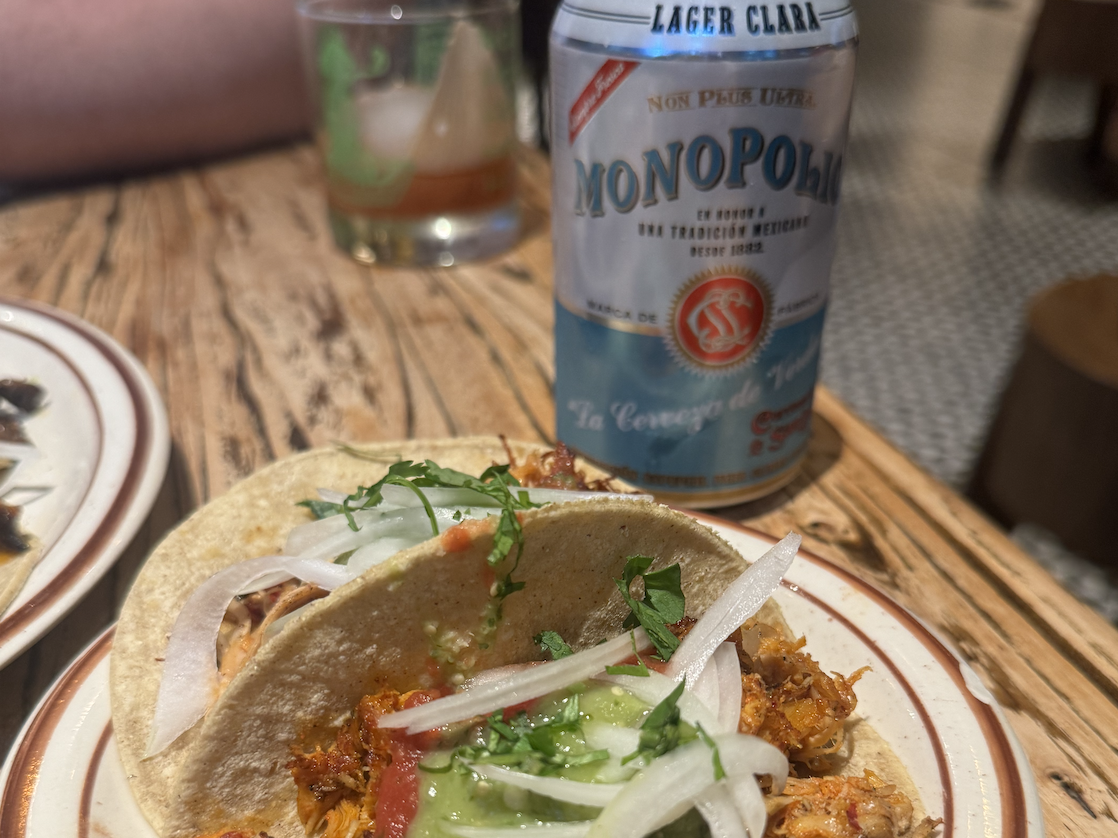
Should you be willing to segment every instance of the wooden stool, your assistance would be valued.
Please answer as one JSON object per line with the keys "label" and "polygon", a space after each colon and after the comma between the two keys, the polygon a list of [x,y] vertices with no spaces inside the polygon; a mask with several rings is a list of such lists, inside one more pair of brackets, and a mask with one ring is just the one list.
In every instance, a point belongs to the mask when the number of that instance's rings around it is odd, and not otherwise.
{"label": "wooden stool", "polygon": [[1107,125],[1118,109],[1118,3],[1113,0],[1045,0],[1038,16],[1001,129],[990,160],[990,171],[996,176],[1004,167],[1030,92],[1038,73],[1063,73],[1091,78],[1099,84],[1099,91],[1094,128],[1089,141],[1088,157],[1095,160],[1101,157]]}
{"label": "wooden stool", "polygon": [[967,494],[983,509],[1007,528],[1019,522],[1033,522],[1053,531],[1071,550],[1098,561],[1118,565],[1118,276],[1101,276],[1065,282],[1039,294],[1031,303],[1023,349],[1004,394]]}

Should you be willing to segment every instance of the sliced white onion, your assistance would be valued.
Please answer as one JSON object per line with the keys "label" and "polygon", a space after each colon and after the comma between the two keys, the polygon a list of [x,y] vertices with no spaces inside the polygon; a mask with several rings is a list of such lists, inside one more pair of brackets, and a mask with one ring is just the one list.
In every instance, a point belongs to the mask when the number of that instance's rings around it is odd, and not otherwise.
{"label": "sliced white onion", "polygon": [[[696,740],[657,759],[640,771],[604,809],[591,827],[590,838],[640,838],[678,818],[707,795],[715,785],[712,750],[701,740]],[[782,789],[787,778],[788,762],[776,748],[756,737],[736,734],[713,737],[737,809],[739,793],[744,798],[748,793],[747,782],[752,785],[759,801],[761,795],[754,776],[767,774],[772,776],[775,789]],[[767,815],[761,800],[760,819],[752,807],[743,822],[753,838],[762,838]]]}
{"label": "sliced white onion", "polygon": [[[650,670],[647,677],[604,674],[598,679],[618,685],[653,707],[665,699],[678,685],[678,681],[657,672]],[[713,733],[719,730],[717,719],[712,711],[689,690],[685,688],[677,702],[683,720],[693,725],[701,724],[706,731]]]}
{"label": "sliced white onion", "polygon": [[741,671],[735,644],[725,642],[720,644],[690,689],[693,693],[715,715],[716,727],[707,729],[708,733],[736,733],[739,727],[742,695]]}
{"label": "sliced white onion", "polygon": [[[349,558],[346,565],[352,573],[359,574],[370,568],[387,560],[399,552],[413,546],[417,543],[413,538],[394,537],[382,537],[357,549]],[[428,530],[427,537],[431,536]]]}
{"label": "sliced white onion", "polygon": [[[654,501],[653,495],[644,494],[620,493],[542,488],[532,488],[527,490],[530,502],[543,504],[568,502],[578,500],[594,500],[603,498],[640,501]],[[513,488],[514,492],[523,491]]]}
{"label": "sliced white onion", "polygon": [[[720,686],[717,668],[713,656],[694,681],[687,686],[687,690],[693,694],[704,706],[708,708],[716,721],[720,718],[721,703],[720,694]],[[709,733],[724,732],[720,726],[718,730],[707,729]]]}
{"label": "sliced white onion", "polygon": [[[291,530],[285,543],[284,552],[289,555],[301,555],[329,539],[352,532],[345,515],[339,514],[301,524]],[[375,509],[360,511],[353,513],[354,522],[362,529],[368,524],[399,515],[402,510],[388,510]]]}
{"label": "sliced white onion", "polygon": [[408,733],[421,732],[489,713],[500,708],[516,705],[542,696],[598,674],[608,665],[614,664],[630,655],[634,641],[639,651],[650,645],[642,628],[561,659],[540,664],[499,681],[491,682],[411,708],[382,716],[377,723],[382,728],[407,728]]}
{"label": "sliced white onion", "polygon": [[754,775],[748,775],[734,778],[727,778],[724,782],[724,787],[730,796],[739,818],[751,838],[762,838],[767,824],[768,814],[763,795]]}
{"label": "sliced white onion", "polygon": [[588,834],[591,825],[590,821],[554,822],[539,824],[524,824],[508,827],[471,826],[444,821],[439,825],[443,831],[466,838],[582,838]]}
{"label": "sliced white onion", "polygon": [[318,492],[320,500],[330,503],[341,504],[350,496],[343,492],[322,487],[319,487]]}
{"label": "sliced white onion", "polygon": [[707,668],[714,664],[717,674],[719,707],[716,712],[718,723],[718,732],[735,733],[739,730],[743,689],[740,664],[735,643],[722,643],[715,651]]}
{"label": "sliced white onion", "polygon": [[633,753],[639,746],[639,729],[622,727],[607,722],[591,721],[585,721],[582,725],[582,730],[587,747],[593,750],[606,750],[613,756],[621,758]]}
{"label": "sliced white onion", "polygon": [[676,680],[685,678],[689,684],[695,681],[719,644],[758,610],[776,590],[795,557],[801,542],[801,536],[790,532],[739,576],[707,610],[694,626],[673,654],[665,674]]}
{"label": "sliced white onion", "polygon": [[[330,559],[385,537],[408,539],[414,545],[432,538],[432,523],[424,508],[420,506],[383,513],[376,510],[355,513],[354,518],[360,529],[355,531],[350,528],[344,515],[337,515],[298,526],[290,534],[284,548],[286,554],[309,558]],[[433,510],[440,533],[467,518],[486,517],[489,511],[482,509],[442,507]]]}
{"label": "sliced white onion", "polygon": [[[479,492],[466,488],[438,487],[421,487],[420,490],[428,502],[434,507],[475,506],[499,508],[501,504],[497,499]],[[384,485],[381,490],[384,502],[404,507],[422,507],[422,503],[415,491],[399,485]]]}
{"label": "sliced white onion", "polygon": [[697,798],[695,807],[706,822],[710,830],[711,838],[748,838],[747,832],[729,789],[722,783],[717,783]]}
{"label": "sliced white onion", "polygon": [[728,778],[734,779],[764,775],[771,775],[773,782],[774,790],[778,793],[782,791],[788,778],[789,766],[787,758],[774,746],[759,737],[742,734],[724,734],[712,738],[718,748],[721,763]]}
{"label": "sliced white onion", "polygon": [[598,783],[578,781],[556,776],[541,776],[515,771],[496,765],[468,761],[464,763],[476,774],[484,779],[520,788],[553,799],[585,806],[601,808],[610,802],[624,786],[618,783]]}
{"label": "sliced white onion", "polygon": [[715,783],[710,749],[703,742],[696,740],[657,759],[636,774],[604,809],[593,823],[589,832],[590,838],[643,838],[651,832],[675,820],[693,806],[696,799]]}
{"label": "sliced white onion", "polygon": [[484,684],[502,682],[517,673],[538,665],[543,662],[536,661],[517,664],[512,664],[481,671],[466,681],[463,685],[463,689],[467,690],[476,688]]}
{"label": "sliced white onion", "polygon": [[788,761],[780,751],[760,738],[746,735],[729,734],[713,738],[719,752],[720,761],[727,776],[725,781],[743,822],[750,833],[751,838],[761,838],[765,830],[767,814],[763,798],[755,776],[767,774],[772,777],[774,790],[778,792],[783,790],[788,774]]}
{"label": "sliced white onion", "polygon": [[642,765],[638,760],[623,764],[622,760],[637,750],[639,743],[640,733],[639,729],[620,727],[606,722],[584,721],[582,725],[583,734],[587,747],[592,750],[607,750],[610,755],[608,759],[595,764],[595,776],[600,782],[611,783],[623,783],[628,781]]}
{"label": "sliced white onion", "polygon": [[164,665],[154,714],[151,737],[147,751],[148,756],[159,753],[203,717],[216,696],[218,677],[215,649],[221,624],[230,602],[242,591],[259,589],[259,580],[298,578],[330,591],[350,579],[347,569],[327,562],[282,556],[267,556],[243,561],[210,577],[193,592],[175,620],[164,656]]}

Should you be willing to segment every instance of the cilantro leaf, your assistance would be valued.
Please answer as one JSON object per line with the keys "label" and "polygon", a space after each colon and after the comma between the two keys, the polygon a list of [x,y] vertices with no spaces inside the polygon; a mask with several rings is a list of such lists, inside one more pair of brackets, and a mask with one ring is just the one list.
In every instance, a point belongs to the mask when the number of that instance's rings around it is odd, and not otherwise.
{"label": "cilantro leaf", "polygon": [[[501,509],[494,533],[493,546],[487,560],[494,568],[516,551],[512,570],[498,581],[496,598],[500,600],[512,593],[523,588],[523,584],[512,580],[523,549],[523,531],[516,511],[539,507],[530,501],[526,490],[520,490],[519,481],[510,473],[508,464],[488,467],[479,478],[441,466],[430,460],[419,463],[408,460],[402,460],[389,466],[386,475],[371,486],[360,486],[340,504],[311,500],[302,501],[299,505],[306,507],[318,518],[341,514],[346,517],[350,529],[356,532],[360,529],[353,513],[375,507],[383,501],[384,485],[398,485],[415,492],[425,509],[435,536],[440,531],[433,508],[421,489],[428,487],[459,488],[478,492]],[[461,520],[461,515],[456,515],[455,520]],[[350,451],[359,457],[360,452]]]}
{"label": "cilantro leaf", "polygon": [[297,503],[296,505],[304,507],[310,510],[314,517],[319,520],[343,513],[341,504],[325,501],[313,499],[309,499]]}
{"label": "cilantro leaf", "polygon": [[607,665],[605,669],[607,674],[628,675],[639,677],[650,677],[649,669],[641,658],[636,645],[636,639],[634,634],[630,631],[630,637],[636,664],[628,664],[609,666]]}
{"label": "cilantro leaf", "polygon": [[534,722],[522,711],[506,722],[501,711],[496,711],[487,720],[488,730],[484,737],[484,745],[463,745],[454,750],[452,759],[506,766],[518,771],[540,775],[554,774],[561,769],[609,759],[608,750],[584,751],[571,747],[570,740],[561,738],[564,733],[581,731],[581,718],[577,694],[572,694],[564,703],[559,713],[548,721]]}
{"label": "cilantro leaf", "polygon": [[541,646],[542,650],[548,652],[553,660],[557,660],[569,656],[573,653],[570,647],[557,632],[548,630],[540,633],[533,637],[533,642]]}
{"label": "cilantro leaf", "polygon": [[[685,604],[681,586],[680,568],[678,564],[651,573],[647,572],[654,559],[646,556],[635,555],[627,558],[622,578],[614,581],[632,613],[623,624],[625,628],[633,628],[639,624],[644,628],[662,660],[668,660],[681,643],[667,627],[683,618],[685,611]],[[642,578],[645,586],[644,598],[638,601],[631,595],[631,584],[638,577]]]}
{"label": "cilantro leaf", "polygon": [[702,741],[712,750],[712,762],[715,781],[723,779],[726,775],[720,759],[720,753],[717,745],[709,734],[704,729],[701,724],[697,725],[698,734]]}
{"label": "cilantro leaf", "polygon": [[654,708],[645,719],[641,726],[638,746],[637,750],[622,759],[622,765],[639,758],[644,758],[647,763],[682,744],[681,713],[677,704],[684,688],[682,680],[673,691]]}

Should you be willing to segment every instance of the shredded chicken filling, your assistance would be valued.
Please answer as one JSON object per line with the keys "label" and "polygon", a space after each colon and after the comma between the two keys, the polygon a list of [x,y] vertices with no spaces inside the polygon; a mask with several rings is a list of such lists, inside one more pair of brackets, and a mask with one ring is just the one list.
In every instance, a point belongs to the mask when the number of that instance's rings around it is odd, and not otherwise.
{"label": "shredded chicken filling", "polygon": [[219,691],[223,691],[232,678],[263,645],[268,628],[277,620],[314,600],[325,596],[327,592],[315,585],[290,580],[278,585],[234,599],[227,610],[219,631],[217,642],[217,657],[219,673]]}
{"label": "shredded chicken filling", "polygon": [[[744,686],[739,731],[761,737],[787,755],[792,764],[792,775],[782,793],[765,795],[769,816],[766,838],[928,838],[940,821],[927,818],[913,826],[913,803],[903,792],[868,770],[863,777],[813,776],[831,770],[831,758],[842,748],[843,724],[858,704],[853,687],[868,667],[847,676],[825,673],[804,649],[805,639],[787,640],[780,628],[750,620],[731,639],[737,645]],[[308,836],[327,838],[359,838],[376,835],[376,805],[381,774],[392,761],[393,732],[376,728],[377,717],[403,708],[411,695],[386,689],[362,699],[350,721],[340,729],[330,749],[296,754],[288,764],[298,789],[298,813]],[[696,621],[688,617],[671,627],[676,636],[684,637]]]}

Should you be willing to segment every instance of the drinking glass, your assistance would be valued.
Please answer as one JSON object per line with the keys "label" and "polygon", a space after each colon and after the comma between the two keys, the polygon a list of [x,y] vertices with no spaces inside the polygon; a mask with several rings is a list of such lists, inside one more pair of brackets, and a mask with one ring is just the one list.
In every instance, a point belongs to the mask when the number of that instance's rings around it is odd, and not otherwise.
{"label": "drinking glass", "polygon": [[519,225],[515,191],[515,84],[519,66],[519,8],[517,0],[302,0],[298,4],[307,74],[316,117],[316,140],[323,159],[331,227],[337,243],[361,262],[392,265],[449,264],[499,253],[516,242]]}

